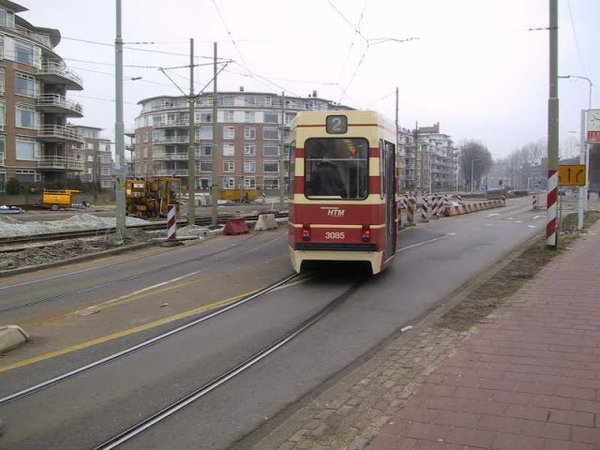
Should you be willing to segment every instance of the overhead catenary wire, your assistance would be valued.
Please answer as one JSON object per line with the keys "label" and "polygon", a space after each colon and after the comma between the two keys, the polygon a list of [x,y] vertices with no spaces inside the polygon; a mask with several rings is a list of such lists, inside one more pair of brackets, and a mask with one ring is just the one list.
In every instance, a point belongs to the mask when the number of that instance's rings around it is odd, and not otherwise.
{"label": "overhead catenary wire", "polygon": [[568,9],[569,11],[569,15],[575,43],[576,48],[580,64],[581,64],[584,75],[587,77],[587,72],[581,52],[578,40],[576,29],[574,22],[570,0],[567,0]]}
{"label": "overhead catenary wire", "polygon": [[340,10],[335,6],[331,0],[326,0],[331,6],[343,19],[346,23],[352,27],[359,36],[366,42],[368,42],[368,41],[364,36],[360,30],[352,24]]}

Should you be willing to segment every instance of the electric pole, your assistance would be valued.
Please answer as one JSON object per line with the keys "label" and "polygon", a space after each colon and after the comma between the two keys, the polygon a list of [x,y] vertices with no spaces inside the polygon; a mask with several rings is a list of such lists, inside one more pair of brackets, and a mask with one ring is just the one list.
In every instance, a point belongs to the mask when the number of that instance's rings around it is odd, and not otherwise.
{"label": "electric pole", "polygon": [[218,163],[218,119],[217,121],[218,107],[217,80],[217,44],[215,41],[214,46],[214,68],[213,91],[213,131],[212,154],[212,172],[211,195],[212,226],[216,227],[218,223],[218,201],[217,199],[219,190],[217,165]]}
{"label": "electric pole", "polygon": [[285,124],[285,94],[286,93],[282,92],[281,97],[281,117],[280,140],[279,169],[279,210],[282,211],[285,209],[285,187],[284,160],[285,136],[284,130]]}
{"label": "electric pole", "polygon": [[547,222],[546,231],[547,247],[551,249],[557,249],[558,244],[557,233],[557,209],[558,187],[558,170],[559,124],[558,73],[558,0],[549,0],[549,7],[550,15],[549,38],[549,89],[548,112],[548,176],[547,199]]}
{"label": "electric pole", "polygon": [[125,195],[124,189],[125,179],[124,135],[123,112],[123,43],[121,33],[122,18],[121,9],[121,0],[116,0],[116,28],[115,51],[115,99],[116,109],[115,140],[116,158],[118,165],[116,177],[116,234],[117,240],[122,241],[126,238]]}
{"label": "electric pole", "polygon": [[[398,155],[400,155],[399,140],[399,89],[397,86],[396,90],[395,107],[395,118],[396,138],[395,142],[396,144],[395,149],[395,153],[394,158],[397,169],[400,167],[400,162],[398,159]],[[400,186],[400,176],[396,181],[396,186],[394,186],[394,192],[399,192],[398,186]]]}
{"label": "electric pole", "polygon": [[189,105],[189,139],[188,162],[188,225],[195,225],[195,219],[195,158],[195,107],[194,84],[194,39],[190,38],[190,82]]}

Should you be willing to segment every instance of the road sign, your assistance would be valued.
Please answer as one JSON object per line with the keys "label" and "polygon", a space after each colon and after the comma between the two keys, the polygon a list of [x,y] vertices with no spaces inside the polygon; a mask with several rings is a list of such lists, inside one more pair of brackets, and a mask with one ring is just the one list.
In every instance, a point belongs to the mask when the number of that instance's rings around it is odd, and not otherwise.
{"label": "road sign", "polygon": [[585,186],[586,178],[586,168],[585,164],[573,164],[571,165],[559,165],[559,180],[558,184],[561,186]]}
{"label": "road sign", "polygon": [[587,129],[588,131],[588,143],[600,143],[600,109],[593,109],[588,111]]}

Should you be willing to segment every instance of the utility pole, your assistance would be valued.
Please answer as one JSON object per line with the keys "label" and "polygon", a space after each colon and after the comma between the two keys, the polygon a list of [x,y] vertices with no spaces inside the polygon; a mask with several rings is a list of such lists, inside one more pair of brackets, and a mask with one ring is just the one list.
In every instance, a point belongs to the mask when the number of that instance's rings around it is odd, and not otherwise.
{"label": "utility pole", "polygon": [[[398,155],[400,154],[399,141],[399,89],[397,86],[396,90],[395,107],[395,129],[396,127],[395,153],[394,157],[397,168],[400,167],[400,163],[398,160]],[[394,189],[397,194],[399,191],[398,186],[400,186],[400,179],[397,179]]]}
{"label": "utility pole", "polygon": [[281,97],[281,117],[280,140],[279,170],[279,210],[282,211],[285,209],[285,182],[284,163],[285,135],[284,131],[285,123],[285,94],[286,93],[282,92]]}
{"label": "utility pole", "polygon": [[557,209],[558,187],[558,170],[559,124],[558,74],[558,0],[549,0],[550,21],[549,30],[549,89],[548,112],[548,177],[546,243],[548,248],[553,249],[557,249],[558,245],[557,232]]}
{"label": "utility pole", "polygon": [[122,241],[126,238],[125,195],[124,189],[125,179],[124,135],[123,112],[123,43],[121,33],[122,23],[121,4],[121,0],[116,0],[116,28],[115,51],[115,99],[116,109],[115,140],[116,158],[118,165],[116,177],[116,234],[117,240]]}
{"label": "utility pole", "polygon": [[414,188],[418,190],[421,188],[421,176],[420,178],[421,172],[421,154],[419,149],[418,140],[418,120],[415,124],[414,140],[415,142],[415,184]]}
{"label": "utility pole", "polygon": [[213,132],[212,155],[212,172],[211,195],[211,204],[212,226],[216,228],[218,221],[218,201],[217,199],[219,190],[217,165],[219,160],[218,155],[218,119],[217,121],[218,107],[217,80],[217,44],[215,41],[214,46],[214,68],[213,91]]}
{"label": "utility pole", "polygon": [[194,39],[190,38],[190,82],[189,105],[189,139],[188,162],[188,225],[195,225],[195,184],[196,180],[195,173],[195,109],[194,82]]}

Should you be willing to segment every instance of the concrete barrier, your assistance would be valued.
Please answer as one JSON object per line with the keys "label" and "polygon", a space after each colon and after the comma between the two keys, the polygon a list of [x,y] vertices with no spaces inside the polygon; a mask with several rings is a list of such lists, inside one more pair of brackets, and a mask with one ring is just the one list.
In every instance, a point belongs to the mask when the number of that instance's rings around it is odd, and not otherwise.
{"label": "concrete barrier", "polygon": [[264,231],[278,228],[278,225],[275,219],[275,214],[261,214],[258,216],[258,220],[254,228],[257,231]]}
{"label": "concrete barrier", "polygon": [[249,229],[247,223],[243,218],[239,217],[240,218],[232,218],[227,220],[223,232],[224,235],[237,235],[242,234],[249,233]]}
{"label": "concrete barrier", "polygon": [[505,206],[505,201],[501,200],[493,200],[458,206],[450,206],[445,208],[444,212],[444,216],[448,217],[470,213],[493,208],[501,207]]}
{"label": "concrete barrier", "polygon": [[5,325],[0,327],[0,353],[4,353],[18,347],[23,344],[29,341],[29,336],[23,329],[18,326],[14,325]]}

